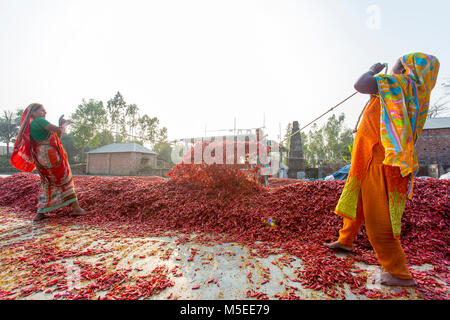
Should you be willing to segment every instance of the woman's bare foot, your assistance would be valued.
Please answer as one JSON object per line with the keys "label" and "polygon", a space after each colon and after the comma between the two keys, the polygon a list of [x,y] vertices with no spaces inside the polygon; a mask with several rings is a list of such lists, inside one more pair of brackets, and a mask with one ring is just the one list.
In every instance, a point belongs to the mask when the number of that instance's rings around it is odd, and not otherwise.
{"label": "woman's bare foot", "polygon": [[337,241],[330,243],[324,243],[325,246],[331,249],[340,249],[345,251],[349,251],[349,252],[353,251],[353,246],[349,246],[345,245],[342,244]]}
{"label": "woman's bare foot", "polygon": [[40,221],[47,218],[49,217],[42,213],[37,213],[33,219],[34,222]]}
{"label": "woman's bare foot", "polygon": [[380,283],[387,286],[415,286],[416,284],[414,280],[415,279],[404,279],[398,278],[387,272],[385,272],[380,275]]}
{"label": "woman's bare foot", "polygon": [[72,210],[71,216],[81,216],[86,214],[86,211],[80,207],[78,201],[74,202],[72,205],[73,212]]}
{"label": "woman's bare foot", "polygon": [[86,211],[80,207],[79,207],[75,209],[74,208],[71,214],[71,216],[81,216],[86,214]]}

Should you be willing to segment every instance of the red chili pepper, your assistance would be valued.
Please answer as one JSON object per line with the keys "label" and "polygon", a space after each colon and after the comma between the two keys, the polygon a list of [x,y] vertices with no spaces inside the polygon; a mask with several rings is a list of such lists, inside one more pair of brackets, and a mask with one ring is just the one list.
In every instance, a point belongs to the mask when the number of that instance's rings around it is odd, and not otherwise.
{"label": "red chili pepper", "polygon": [[[94,226],[107,231],[105,239],[122,238],[114,241],[122,243],[128,237],[165,236],[167,232],[181,232],[180,243],[192,242],[200,244],[237,242],[251,248],[249,257],[266,257],[272,254],[283,254],[303,261],[291,281],[299,282],[305,287],[328,292],[336,297],[339,293],[332,291],[345,285],[360,294],[368,294],[378,299],[389,298],[385,293],[363,290],[368,277],[354,263],[379,264],[363,227],[356,242],[355,253],[351,258],[338,258],[320,243],[335,240],[343,221],[333,213],[345,181],[321,181],[305,182],[297,180],[272,180],[270,188],[263,188],[252,180],[237,173],[237,167],[203,165],[175,167],[169,179],[149,181],[139,177],[114,177],[73,176],[80,203],[90,214],[77,219],[77,224],[87,227]],[[448,240],[445,236],[450,224],[448,217],[448,181],[435,179],[416,179],[414,199],[407,201],[402,220],[402,243],[408,263],[412,265],[431,264],[434,268],[425,272],[412,272],[417,282],[417,295],[424,299],[448,299],[447,293],[435,279],[442,278],[444,283],[449,279],[446,263]],[[2,265],[20,265],[23,271],[33,270],[33,276],[28,276],[15,291],[35,286],[31,291],[35,291],[55,278],[64,277],[65,269],[62,265],[65,259],[81,259],[99,254],[96,250],[90,249],[80,251],[60,250],[57,244],[54,248],[44,243],[23,242],[23,249],[11,254],[11,260],[0,261]],[[20,173],[0,180],[0,206],[31,219],[34,215],[40,186],[39,177],[31,174]],[[98,283],[99,287],[110,291],[120,281],[120,288],[124,288],[127,277],[112,280],[99,278],[110,273],[104,270],[86,269],[86,265],[75,260],[74,264],[81,266],[81,276],[84,281]],[[166,287],[165,280],[160,279],[138,288],[136,293],[117,290],[107,298],[120,298],[122,293],[126,296],[137,297],[141,294],[146,295]],[[59,225],[73,223],[73,219],[66,217],[70,210],[69,206],[53,212],[55,221]],[[66,241],[65,232],[60,232],[47,240],[49,244],[57,240]],[[264,225],[268,218],[277,223],[277,231]],[[67,283],[59,281],[55,283],[57,291],[63,291]],[[43,267],[59,261],[61,270]],[[288,265],[293,261],[283,256],[278,265]],[[199,250],[191,250],[188,261],[192,261]],[[172,252],[165,249],[161,258],[168,259]],[[75,295],[82,298],[89,294],[80,289]],[[104,260],[98,267],[107,268],[108,260]],[[104,248],[104,253],[114,254],[114,250]],[[237,255],[233,252],[224,252],[217,255]],[[109,263],[117,266],[120,258]],[[64,291],[57,298],[68,297]],[[221,235],[213,239],[210,234]],[[34,279],[41,279],[42,284],[37,283]],[[407,296],[410,292],[406,291],[401,296]]]}

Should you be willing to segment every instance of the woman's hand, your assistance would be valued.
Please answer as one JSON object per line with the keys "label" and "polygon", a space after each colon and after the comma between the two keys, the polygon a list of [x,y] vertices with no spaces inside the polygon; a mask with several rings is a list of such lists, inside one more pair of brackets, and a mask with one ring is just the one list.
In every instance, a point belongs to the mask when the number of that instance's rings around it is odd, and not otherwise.
{"label": "woman's hand", "polygon": [[373,72],[374,76],[376,74],[378,74],[385,68],[385,64],[379,63],[375,63],[377,64],[372,65],[369,70],[369,71]]}
{"label": "woman's hand", "polygon": [[68,125],[72,123],[72,121],[70,120],[66,120],[64,119],[64,115],[62,115],[59,119],[59,126],[62,127],[66,127]]}
{"label": "woman's hand", "polygon": [[371,69],[362,75],[360,77],[355,84],[354,87],[358,92],[365,94],[377,94],[378,92],[378,86],[377,81],[375,75],[381,72],[385,67],[385,65],[380,63],[376,63],[369,68]]}

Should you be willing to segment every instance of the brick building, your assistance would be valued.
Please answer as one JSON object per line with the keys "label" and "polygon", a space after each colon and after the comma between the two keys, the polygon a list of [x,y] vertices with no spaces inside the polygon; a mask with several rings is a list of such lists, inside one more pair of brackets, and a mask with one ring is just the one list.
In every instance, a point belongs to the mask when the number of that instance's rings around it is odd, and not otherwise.
{"label": "brick building", "polygon": [[130,175],[137,175],[140,170],[147,167],[152,168],[156,168],[158,164],[158,154],[136,143],[121,143],[117,144],[112,144],[100,147],[100,148],[87,152],[86,174],[114,175],[127,176]]}
{"label": "brick building", "polygon": [[450,117],[437,118],[427,119],[421,135],[416,144],[416,149],[419,165],[420,165],[419,176],[430,176],[436,178],[450,171]]}

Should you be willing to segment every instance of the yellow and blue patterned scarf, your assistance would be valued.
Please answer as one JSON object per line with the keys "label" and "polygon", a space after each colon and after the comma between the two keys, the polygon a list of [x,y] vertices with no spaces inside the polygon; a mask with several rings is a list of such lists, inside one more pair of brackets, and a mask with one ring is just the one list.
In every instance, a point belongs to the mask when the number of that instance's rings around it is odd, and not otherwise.
{"label": "yellow and blue patterned scarf", "polygon": [[385,150],[385,157],[384,164],[399,167],[402,175],[404,177],[415,172],[419,169],[416,152],[414,146],[422,131],[428,112],[431,91],[435,86],[440,65],[438,59],[434,56],[421,53],[411,53],[400,58],[405,70],[404,74],[379,75],[376,77],[378,85],[381,104],[380,130],[381,140]]}

